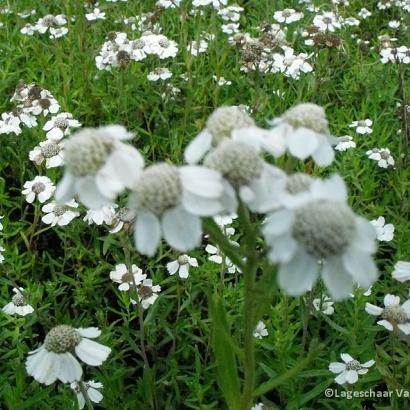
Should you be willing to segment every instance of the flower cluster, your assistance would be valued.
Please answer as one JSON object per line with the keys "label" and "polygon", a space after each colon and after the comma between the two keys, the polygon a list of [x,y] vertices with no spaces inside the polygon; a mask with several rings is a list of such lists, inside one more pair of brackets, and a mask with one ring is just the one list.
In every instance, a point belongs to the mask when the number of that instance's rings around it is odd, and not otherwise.
{"label": "flower cluster", "polygon": [[36,33],[45,34],[47,33],[51,39],[59,38],[65,36],[68,32],[68,28],[66,27],[67,19],[65,15],[61,14],[57,15],[53,15],[49,14],[39,19],[34,25],[27,24],[19,31],[23,34],[30,36]]}

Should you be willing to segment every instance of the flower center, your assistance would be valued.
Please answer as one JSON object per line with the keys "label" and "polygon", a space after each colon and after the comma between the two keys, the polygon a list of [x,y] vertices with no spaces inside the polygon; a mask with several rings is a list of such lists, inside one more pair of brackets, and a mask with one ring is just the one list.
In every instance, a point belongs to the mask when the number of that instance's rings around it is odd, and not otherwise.
{"label": "flower center", "polygon": [[81,177],[89,175],[95,175],[99,169],[103,166],[107,159],[113,148],[113,142],[111,138],[95,134],[92,129],[87,128],[80,131],[68,140],[65,146],[65,160],[67,168],[74,176]]}
{"label": "flower center", "polygon": [[349,245],[354,236],[356,230],[354,213],[344,204],[329,200],[316,200],[301,206],[295,210],[295,221],[293,227],[293,237],[300,242],[308,253],[318,259],[324,259],[336,255],[341,255]]}
{"label": "flower center", "polygon": [[20,293],[16,293],[12,298],[12,303],[16,306],[24,306],[25,304],[24,298]]}
{"label": "flower center", "polygon": [[41,147],[41,151],[42,155],[46,158],[51,158],[57,155],[58,155],[61,150],[60,146],[56,143],[51,142],[46,144]]}
{"label": "flower center", "polygon": [[38,194],[44,191],[45,189],[46,188],[44,183],[40,182],[37,182],[32,185],[32,191],[36,194]]}
{"label": "flower center", "polygon": [[169,40],[165,39],[160,39],[158,43],[162,48],[169,48],[170,44]]}
{"label": "flower center", "polygon": [[61,129],[66,129],[69,125],[68,120],[65,118],[59,117],[61,118],[56,118],[54,121],[54,126]]}
{"label": "flower center", "polygon": [[145,46],[145,41],[141,39],[138,39],[133,42],[133,48],[136,49],[143,49]]}
{"label": "flower center", "polygon": [[40,86],[35,85],[31,87],[28,93],[28,95],[29,99],[34,100],[38,99],[41,97],[41,93],[42,89]]}
{"label": "flower center", "polygon": [[48,109],[51,105],[51,104],[50,100],[46,98],[43,98],[39,100],[39,103],[43,110],[44,109]]}
{"label": "flower center", "polygon": [[180,180],[178,168],[174,166],[164,163],[160,163],[155,165],[150,166],[144,170],[142,174],[134,188],[134,194],[131,199],[130,203],[137,210],[148,210],[158,216],[162,215],[164,211],[179,204],[182,194],[182,188]]}
{"label": "flower center", "polygon": [[149,286],[140,285],[138,289],[138,292],[140,296],[142,299],[146,299],[152,296],[153,295],[153,291],[151,287]]}
{"label": "flower center", "polygon": [[346,364],[346,369],[349,370],[354,370],[356,371],[361,369],[362,367],[360,363],[356,360],[352,360]]}
{"label": "flower center", "polygon": [[68,211],[69,207],[65,205],[60,205],[56,204],[53,211],[55,215],[56,216],[58,217],[63,215]]}
{"label": "flower center", "polygon": [[312,183],[312,179],[309,175],[302,173],[296,173],[288,177],[286,185],[286,189],[290,194],[295,195],[308,190],[310,187]]}
{"label": "flower center", "polygon": [[180,255],[178,258],[178,264],[181,265],[185,265],[189,263],[189,259],[187,255]]}
{"label": "flower center", "polygon": [[66,325],[60,325],[51,329],[47,335],[44,343],[46,350],[56,353],[64,353],[72,351],[80,342],[82,338],[80,334],[73,327]]}
{"label": "flower center", "polygon": [[134,277],[132,272],[127,271],[126,273],[122,275],[121,280],[124,283],[133,283],[133,279]]}
{"label": "flower center", "polygon": [[53,27],[57,25],[58,23],[56,17],[52,15],[45,15],[47,16],[43,17],[43,24],[48,27]]}
{"label": "flower center", "polygon": [[204,161],[204,165],[212,169],[219,171],[233,186],[237,188],[243,185],[247,185],[254,179],[259,177],[262,171],[263,165],[263,161],[256,150],[252,147],[241,142],[229,139],[226,139],[207,155]]}
{"label": "flower center", "polygon": [[402,323],[406,323],[409,319],[406,314],[402,307],[399,305],[386,306],[382,314],[382,318],[387,320],[391,322]]}
{"label": "flower center", "polygon": [[296,106],[286,111],[282,118],[284,120],[295,128],[303,127],[306,128],[311,129],[319,133],[329,134],[328,123],[324,109],[320,106],[310,103],[304,103]]}
{"label": "flower center", "polygon": [[380,154],[381,158],[386,160],[389,159],[390,155],[390,153],[388,151],[382,150],[381,149]]}
{"label": "flower center", "polygon": [[249,127],[255,124],[251,117],[247,114],[245,110],[237,106],[229,106],[227,107],[221,107],[215,110],[207,120],[206,127],[213,137],[214,146],[216,145],[225,138],[230,137],[232,130]]}

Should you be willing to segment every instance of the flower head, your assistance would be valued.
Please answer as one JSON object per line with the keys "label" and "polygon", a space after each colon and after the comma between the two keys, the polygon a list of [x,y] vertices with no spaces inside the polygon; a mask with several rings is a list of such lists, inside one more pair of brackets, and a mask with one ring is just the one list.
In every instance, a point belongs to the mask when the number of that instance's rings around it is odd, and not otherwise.
{"label": "flower head", "polygon": [[33,203],[36,198],[36,196],[40,203],[43,203],[49,199],[50,199],[56,189],[53,183],[48,177],[44,176],[37,176],[31,181],[26,181],[23,187],[24,187],[22,194],[26,196],[26,201],[29,203]]}
{"label": "flower head", "polygon": [[354,359],[350,355],[346,353],[342,353],[341,356],[343,363],[339,362],[332,362],[329,366],[329,370],[334,373],[339,375],[335,378],[335,382],[341,385],[348,383],[349,384],[355,384],[358,380],[358,376],[362,375],[367,373],[369,368],[374,365],[375,361],[373,360],[367,361],[366,363],[362,364],[358,361]]}
{"label": "flower head", "polygon": [[115,282],[120,284],[118,288],[121,291],[128,291],[131,286],[136,286],[140,285],[143,280],[148,276],[146,274],[142,274],[142,270],[133,263],[130,272],[125,264],[118,264],[113,271],[110,272],[110,279]]}
{"label": "flower head", "polygon": [[88,397],[92,402],[97,403],[102,402],[103,396],[99,390],[97,390],[103,388],[103,384],[99,382],[95,382],[94,380],[91,380],[87,382],[75,381],[70,384],[71,389],[75,392],[77,397],[78,403],[80,410],[83,409],[86,403],[86,399],[83,394],[80,387],[81,382],[85,391]]}
{"label": "flower head", "polygon": [[34,310],[32,306],[26,302],[23,292],[25,290],[22,288],[13,288],[13,292],[15,293],[12,298],[12,301],[5,305],[2,309],[3,312],[12,315],[16,314],[21,316],[25,316],[32,313]]}
{"label": "flower head", "polygon": [[198,267],[198,264],[197,259],[184,254],[185,255],[180,255],[177,259],[171,262],[167,263],[166,267],[167,267],[168,274],[173,275],[178,272],[179,277],[182,279],[187,279],[189,274],[189,267]]}
{"label": "flower head", "polygon": [[82,361],[91,366],[100,366],[107,358],[111,349],[94,341],[90,340],[100,336],[101,332],[98,328],[94,327],[86,328],[77,328],[67,325],[60,325],[51,329],[46,336],[43,345],[30,353],[26,361],[26,367],[28,374],[32,376],[39,382],[48,385],[54,383],[57,379],[64,383],[80,380],[83,372],[78,360],[73,356],[74,352]]}
{"label": "flower head", "polygon": [[42,221],[46,224],[53,226],[57,225],[62,226],[68,225],[72,220],[80,215],[80,213],[74,209],[78,208],[79,204],[73,200],[62,205],[54,201],[47,204],[42,207],[42,211],[46,213],[42,218]]}
{"label": "flower head", "polygon": [[268,336],[268,334],[269,334],[263,321],[259,321],[253,333],[253,336],[259,339],[261,339],[264,337]]}
{"label": "flower head", "polygon": [[58,185],[55,198],[60,202],[65,202],[78,195],[80,201],[90,208],[99,208],[112,202],[115,198],[124,188],[132,186],[140,172],[144,162],[142,157],[136,149],[129,145],[123,143],[122,140],[130,139],[133,135],[127,132],[123,126],[113,125],[95,129],[85,128],[72,135],[65,144],[65,175]]}
{"label": "flower head", "polygon": [[311,183],[309,188],[295,195],[284,195],[283,200],[283,208],[270,214],[262,231],[270,248],[269,257],[272,261],[280,263],[278,275],[279,285],[293,296],[300,295],[311,289],[317,279],[319,272],[333,299],[337,300],[348,297],[355,282],[364,288],[369,286],[377,279],[377,270],[371,254],[375,252],[375,230],[368,221],[355,215],[348,205],[346,188],[342,179],[336,175],[324,181],[316,179]]}

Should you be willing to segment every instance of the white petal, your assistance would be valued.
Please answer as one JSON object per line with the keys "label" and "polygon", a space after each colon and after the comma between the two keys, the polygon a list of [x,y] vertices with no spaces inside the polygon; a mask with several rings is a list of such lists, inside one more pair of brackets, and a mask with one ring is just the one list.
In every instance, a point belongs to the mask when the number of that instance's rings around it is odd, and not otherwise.
{"label": "white petal", "polygon": [[290,261],[294,254],[294,253],[298,251],[298,245],[296,241],[291,237],[292,236],[288,234],[276,237],[272,240],[268,241],[270,246],[269,253],[269,257],[272,262],[279,262],[286,263]]}
{"label": "white petal", "polygon": [[373,360],[369,360],[371,361],[368,361],[363,364],[362,363],[362,367],[368,368],[374,365],[375,363],[375,361]]}
{"label": "white petal", "polygon": [[340,373],[346,370],[346,366],[344,363],[336,362],[331,362],[329,366],[329,370],[334,373]]}
{"label": "white petal", "polygon": [[338,375],[335,379],[335,382],[341,385],[342,385],[346,383],[346,373],[348,372],[344,371],[342,373]]}
{"label": "white petal", "polygon": [[290,230],[294,220],[294,215],[292,211],[284,208],[269,214],[266,222],[263,227],[263,234],[268,237],[271,236],[279,236]]}
{"label": "white petal", "polygon": [[[104,196],[102,192],[98,188],[96,182],[96,178],[93,176],[87,176],[79,180],[77,184],[77,188],[78,196],[81,202],[87,207],[91,209],[99,209],[106,205],[110,204],[113,198]],[[109,191],[105,191],[104,194],[107,192]]]}
{"label": "white petal", "polygon": [[320,142],[318,148],[313,152],[312,157],[317,165],[320,166],[326,166],[330,165],[333,161],[335,156],[333,148],[331,146],[324,135],[320,139],[319,137]]}
{"label": "white petal", "polygon": [[58,183],[55,195],[56,200],[61,203],[65,203],[73,199],[76,193],[75,190],[75,178],[71,174],[66,171],[63,177],[59,183]]}
{"label": "white petal", "polygon": [[184,252],[192,249],[199,245],[202,237],[202,227],[200,218],[187,212],[182,207],[178,207],[165,212],[162,219],[162,225],[164,238],[170,246],[180,251]]}
{"label": "white petal", "polygon": [[358,375],[356,371],[354,370],[348,370],[346,373],[346,381],[351,384],[353,384],[357,382],[358,380]]}
{"label": "white petal", "polygon": [[59,354],[60,366],[60,370],[58,376],[59,380],[64,383],[68,383],[72,382],[76,380],[80,380],[83,372],[81,366],[77,360],[72,354],[67,352],[63,354]]}
{"label": "white petal", "polygon": [[365,307],[365,311],[369,314],[374,316],[378,316],[382,314],[384,310],[384,309],[381,308],[375,305],[368,303],[366,303]]}
{"label": "white petal", "polygon": [[193,139],[186,148],[184,153],[184,157],[185,161],[189,164],[193,164],[198,163],[205,154],[211,147],[212,141],[212,135],[206,130],[204,130]]}
{"label": "white petal", "polygon": [[184,279],[188,278],[189,274],[189,272],[188,265],[184,264],[186,265],[182,265],[179,270],[179,277],[183,279]]}
{"label": "white petal", "polygon": [[378,273],[377,268],[373,260],[368,254],[356,249],[350,247],[346,252],[343,257],[343,263],[347,271],[351,276],[359,285],[360,287],[367,288],[375,282],[377,278]]}
{"label": "white petal", "polygon": [[331,297],[335,300],[340,300],[348,297],[352,291],[353,281],[352,279],[346,270],[340,258],[329,258],[325,263],[323,267],[322,274],[322,278],[325,285],[329,291]]}
{"label": "white petal", "polygon": [[401,307],[402,307],[402,308],[405,312],[408,318],[410,319],[410,300],[407,300],[407,301],[403,303]]}
{"label": "white petal", "polygon": [[286,137],[286,141],[289,148],[290,153],[297,158],[304,160],[311,155],[319,146],[319,142],[316,133],[312,131],[305,128],[299,128],[299,129],[291,133]]}
{"label": "white petal", "polygon": [[93,388],[89,388],[87,392],[88,395],[91,401],[95,402],[93,403],[98,403],[103,399],[103,395],[97,390]]}
{"label": "white petal", "polygon": [[75,348],[75,352],[78,357],[84,362],[92,366],[98,366],[102,364],[107,358],[111,351],[112,350],[108,347],[86,338],[83,338],[79,344]]}
{"label": "white petal", "polygon": [[386,328],[387,330],[392,331],[393,331],[393,326],[389,321],[385,320],[381,320],[376,323]]}
{"label": "white petal", "polygon": [[292,296],[299,296],[311,289],[317,279],[319,267],[315,259],[310,256],[301,249],[300,249],[289,262],[280,266],[278,274],[278,278],[279,286],[287,291],[288,294]]}
{"label": "white petal", "polygon": [[183,194],[182,201],[184,208],[194,215],[207,216],[213,216],[225,211],[221,200],[217,199],[210,198],[206,198],[203,196],[199,196],[189,192],[185,191]]}
{"label": "white petal", "polygon": [[88,338],[95,338],[100,336],[101,332],[101,331],[99,328],[95,327],[89,327],[87,328],[78,328],[76,329],[81,336]]}
{"label": "white petal", "polygon": [[395,305],[399,305],[400,303],[400,298],[401,297],[390,294],[386,294],[384,298],[384,304],[386,307]]}
{"label": "white petal", "polygon": [[402,324],[398,324],[397,326],[401,331],[407,335],[409,335],[410,333],[410,323],[406,323]]}
{"label": "white petal", "polygon": [[161,239],[161,230],[160,223],[157,217],[153,214],[149,212],[143,212],[137,216],[135,224],[135,229],[134,234],[135,244],[138,251],[143,254],[149,256],[153,256],[157,249]]}
{"label": "white petal", "polygon": [[341,353],[341,357],[344,362],[347,363],[348,363],[354,360],[354,358],[350,355],[346,353]]}
{"label": "white petal", "polygon": [[223,189],[221,175],[217,171],[200,166],[182,166],[180,169],[180,177],[184,190],[192,193],[198,196],[209,198],[218,198],[221,196]]}
{"label": "white petal", "polygon": [[170,275],[174,275],[178,270],[180,265],[179,265],[178,261],[174,261],[167,263],[167,268],[168,272]]}

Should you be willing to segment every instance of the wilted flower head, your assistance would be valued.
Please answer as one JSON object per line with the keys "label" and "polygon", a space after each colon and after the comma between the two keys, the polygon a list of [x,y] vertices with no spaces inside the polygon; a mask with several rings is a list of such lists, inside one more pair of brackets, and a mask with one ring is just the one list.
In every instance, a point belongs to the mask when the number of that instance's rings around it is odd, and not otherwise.
{"label": "wilted flower head", "polygon": [[288,110],[279,118],[273,120],[271,124],[275,126],[272,131],[284,139],[288,151],[296,158],[303,160],[311,156],[317,165],[322,166],[330,165],[334,158],[334,152],[331,146],[336,144],[336,140],[330,135],[327,118],[324,109],[316,104],[308,103],[302,103]]}
{"label": "wilted flower head", "polygon": [[126,188],[130,188],[134,183],[144,164],[143,158],[135,148],[122,142],[133,137],[133,134],[127,132],[124,127],[117,125],[113,125],[97,128],[85,128],[72,135],[65,144],[65,173],[63,178],[57,186],[56,199],[60,202],[65,202],[78,195],[80,201],[90,208],[99,208],[112,202],[118,194]]}
{"label": "wilted flower head", "polygon": [[283,196],[283,208],[269,215],[263,229],[263,233],[270,248],[269,257],[272,261],[280,263],[278,275],[279,285],[293,296],[301,295],[312,288],[320,272],[323,280],[333,299],[338,300],[348,297],[355,282],[364,288],[369,286],[377,279],[377,270],[371,255],[376,251],[375,230],[368,221],[354,214],[348,205],[346,187],[342,179],[336,175],[326,180],[315,179],[308,190],[296,195]]}
{"label": "wilted flower head", "polygon": [[37,349],[29,353],[26,363],[27,373],[32,376],[39,382],[48,385],[54,383],[57,379],[64,383],[77,381],[81,379],[83,371],[78,361],[73,355],[74,352],[82,361],[91,366],[100,366],[107,358],[111,349],[94,341],[90,340],[100,336],[101,332],[98,328],[94,327],[86,328],[75,328],[68,325],[60,325],[51,329],[45,337],[44,344]]}

